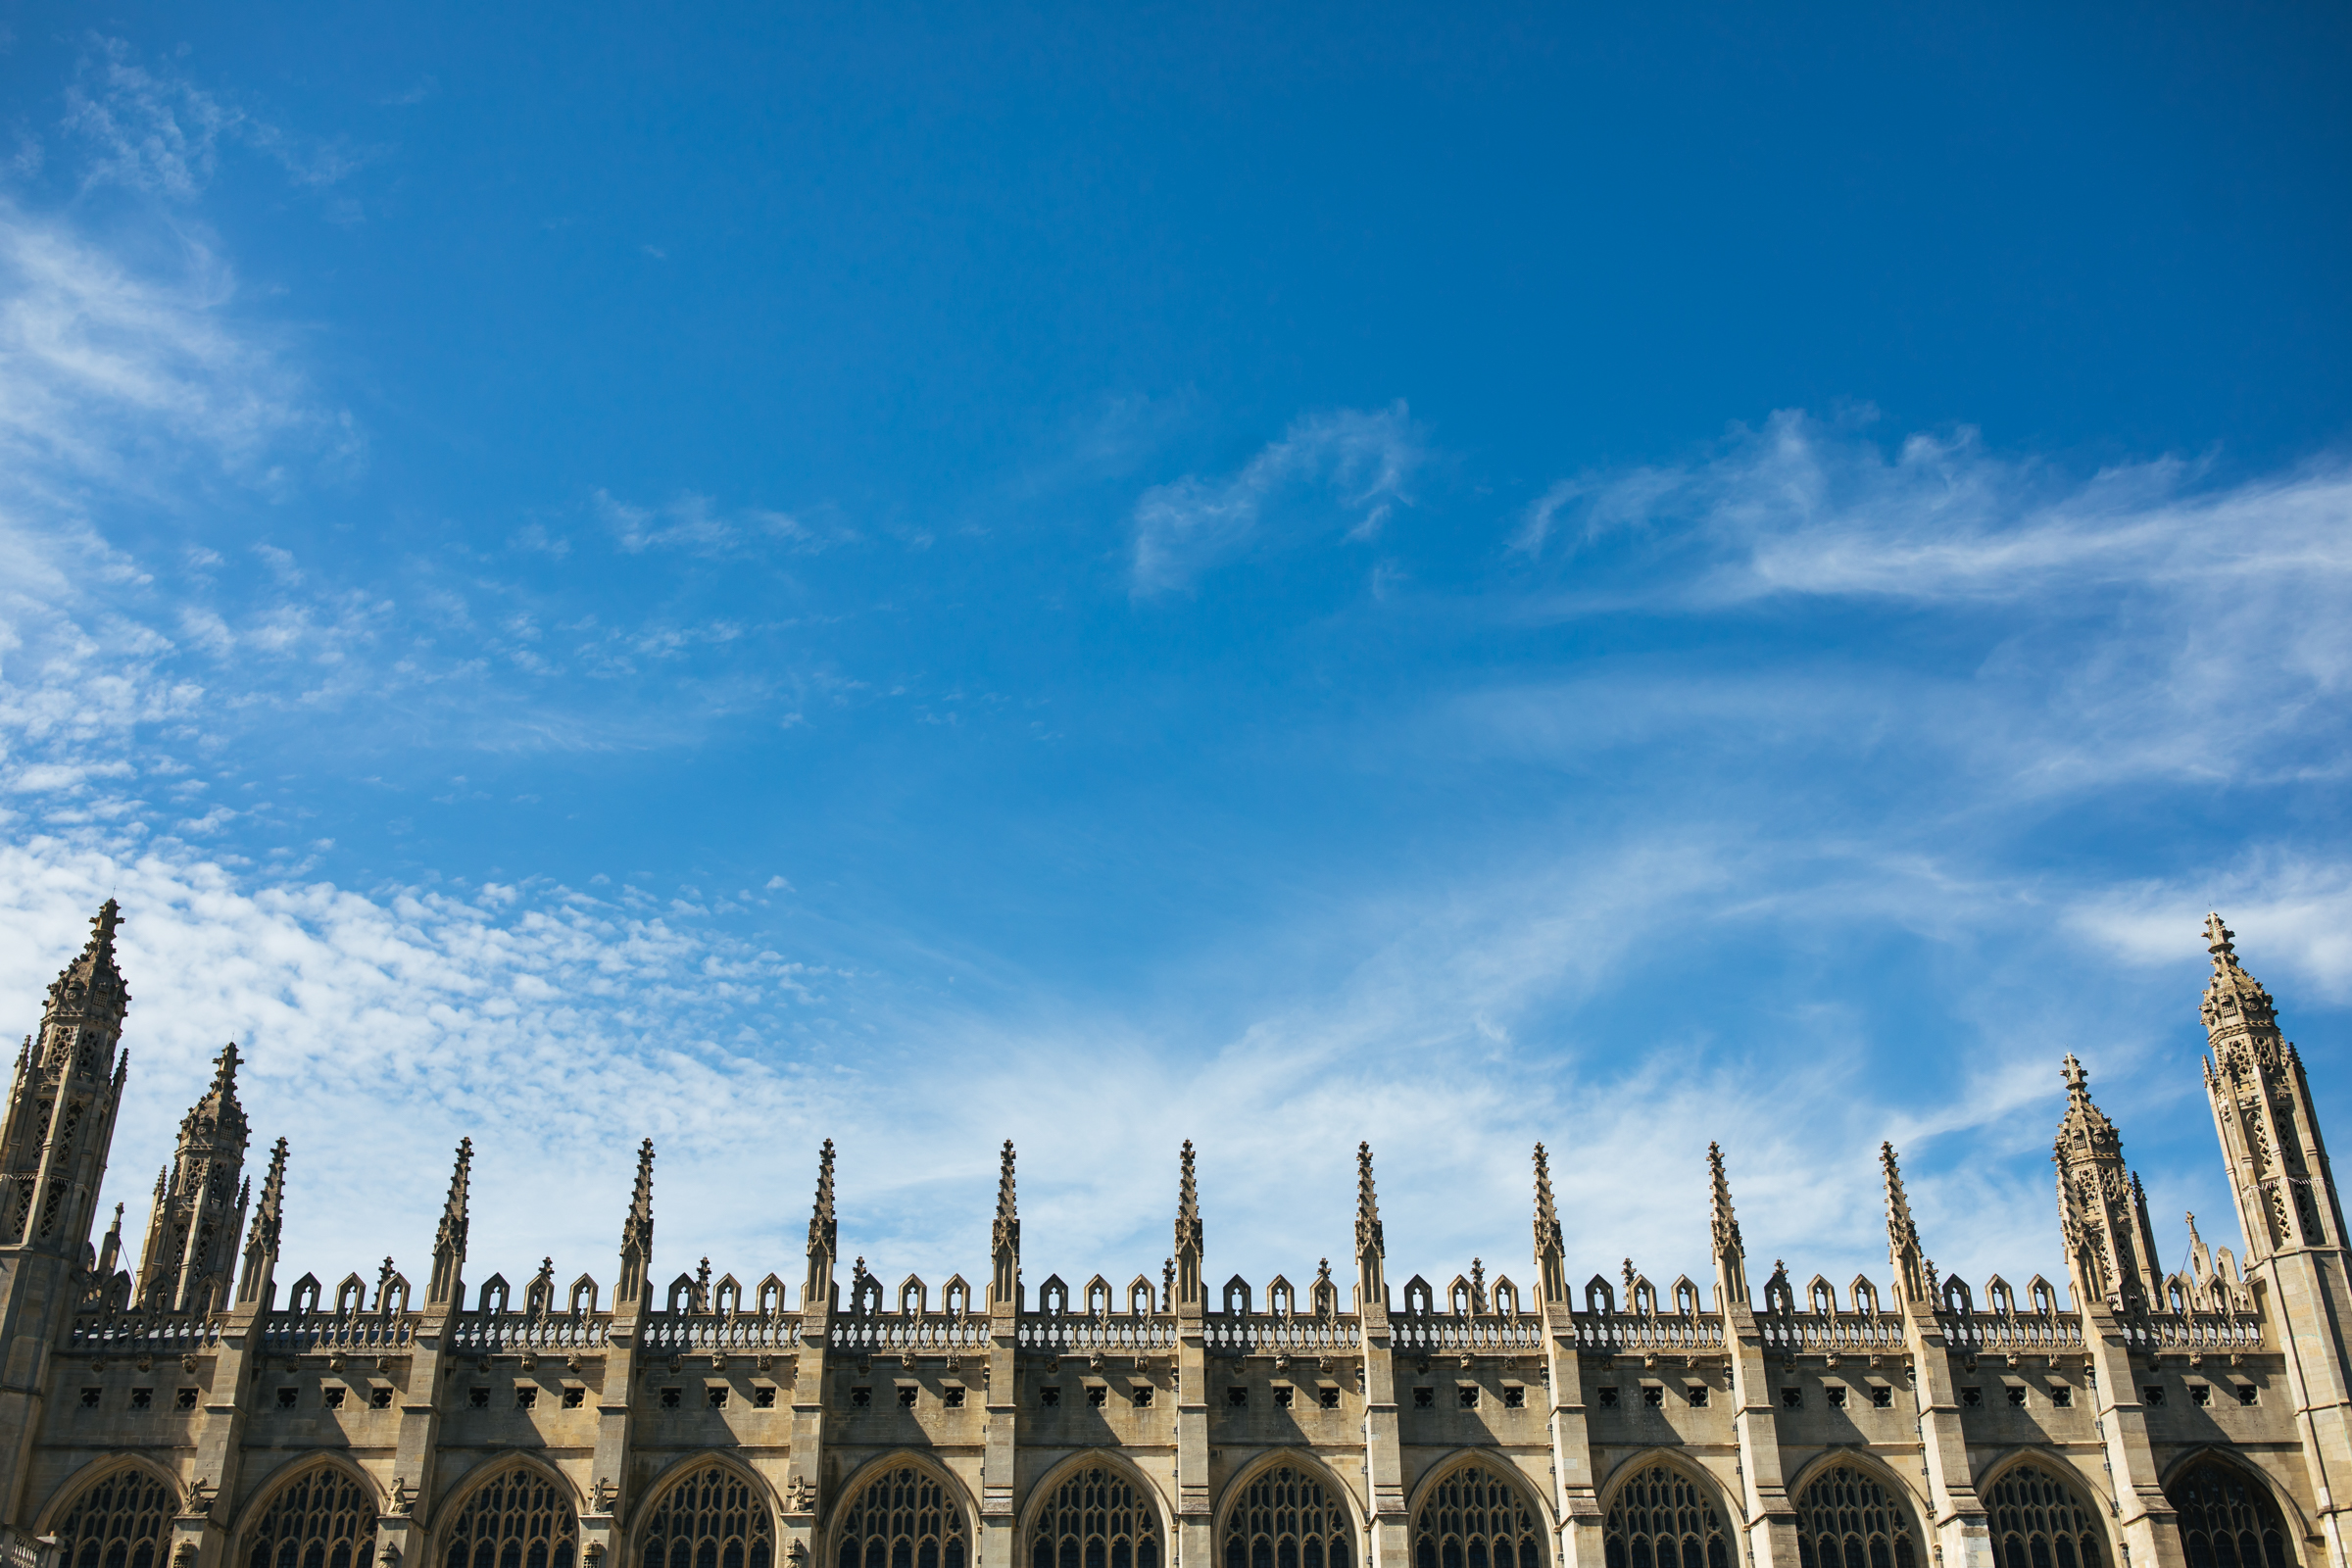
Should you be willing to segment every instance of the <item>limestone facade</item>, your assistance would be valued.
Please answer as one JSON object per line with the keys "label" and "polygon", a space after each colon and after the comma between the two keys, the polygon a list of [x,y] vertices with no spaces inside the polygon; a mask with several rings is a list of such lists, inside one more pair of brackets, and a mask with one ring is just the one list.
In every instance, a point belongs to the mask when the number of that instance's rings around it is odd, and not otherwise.
{"label": "limestone facade", "polygon": [[1300,1281],[1209,1283],[1190,1145],[1178,1155],[1173,1254],[1158,1279],[1022,1282],[1014,1150],[1004,1146],[990,1266],[982,1282],[885,1281],[837,1257],[832,1146],[821,1150],[802,1280],[688,1272],[657,1284],[653,1145],[641,1149],[611,1280],[466,1278],[469,1145],[461,1145],[422,1285],[386,1264],[371,1278],[278,1280],[289,1147],[275,1142],[253,1192],[231,1046],[160,1177],[136,1270],[123,1265],[121,1209],[101,1238],[95,1208],[122,1086],[126,1004],[110,901],[18,1060],[0,1139],[0,1549],[16,1568],[2230,1568],[2346,1563],[2341,1514],[2352,1501],[2352,1298],[2341,1213],[2300,1059],[2214,917],[2206,1080],[2246,1243],[2243,1258],[2196,1241],[2188,1274],[2163,1274],[2139,1184],[2072,1056],[2054,1156],[2067,1285],[1940,1277],[1921,1243],[1892,1148],[1883,1149],[1890,1277],[1796,1281],[1778,1263],[1754,1288],[1724,1158],[1710,1151],[1712,1280],[1654,1283],[1630,1268],[1573,1285],[1544,1150],[1534,1150],[1532,1272],[1390,1284],[1371,1150],[1361,1148],[1353,1257]]}

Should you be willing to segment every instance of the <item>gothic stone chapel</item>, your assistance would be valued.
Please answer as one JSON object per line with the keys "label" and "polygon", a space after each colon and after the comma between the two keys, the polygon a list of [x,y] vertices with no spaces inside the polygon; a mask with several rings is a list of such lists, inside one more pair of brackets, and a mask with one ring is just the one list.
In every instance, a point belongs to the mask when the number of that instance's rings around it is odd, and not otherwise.
{"label": "gothic stone chapel", "polygon": [[278,1281],[290,1152],[276,1140],[253,1194],[233,1045],[182,1124],[133,1268],[124,1268],[120,1215],[93,1247],[96,1205],[125,1077],[116,904],[106,904],[18,1059],[0,1139],[0,1544],[10,1568],[2303,1568],[2345,1563],[2352,1497],[2352,1302],[2343,1221],[2301,1061],[2218,916],[2209,921],[2206,1085],[2245,1244],[2242,1259],[2194,1239],[2189,1273],[2164,1275],[2140,1185],[2071,1056],[2054,1161],[2068,1285],[1940,1277],[1924,1252],[1891,1148],[1883,1149],[1890,1277],[1794,1282],[1779,1264],[1754,1293],[1723,1157],[1711,1151],[1712,1286],[1623,1274],[1572,1286],[1544,1149],[1534,1150],[1532,1273],[1390,1285],[1370,1150],[1360,1150],[1352,1280],[1208,1284],[1190,1145],[1180,1155],[1171,1261],[1160,1278],[1022,1287],[1012,1147],[1005,1148],[986,1284],[838,1276],[832,1146],[821,1152],[803,1280],[654,1276],[654,1150],[642,1149],[611,1276],[466,1282],[469,1144],[461,1146],[422,1287],[396,1271]]}

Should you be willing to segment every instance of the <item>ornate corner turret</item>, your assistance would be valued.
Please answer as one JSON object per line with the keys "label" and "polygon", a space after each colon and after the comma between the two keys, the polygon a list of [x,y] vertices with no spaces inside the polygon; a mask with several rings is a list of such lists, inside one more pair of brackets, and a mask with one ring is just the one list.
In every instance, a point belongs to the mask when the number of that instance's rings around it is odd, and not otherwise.
{"label": "ornate corner turret", "polygon": [[236,1095],[236,1074],[242,1058],[233,1040],[220,1052],[210,1088],[182,1119],[172,1161],[158,1184],[137,1276],[137,1297],[142,1307],[179,1311],[209,1311],[227,1302],[233,1284],[236,1249],[243,1230],[242,1163],[249,1139],[249,1123]]}
{"label": "ornate corner turret", "polygon": [[2086,1071],[2071,1053],[2060,1068],[2070,1096],[2054,1144],[2060,1221],[2077,1306],[2100,1303],[2115,1311],[2144,1311],[2161,1297],[2161,1263],[2141,1189],[2125,1164],[2119,1132],[2088,1095]]}
{"label": "ornate corner turret", "polygon": [[115,942],[122,920],[120,906],[109,898],[93,919],[91,937],[49,988],[38,1034],[26,1039],[18,1060],[5,1116],[0,1119],[0,1250],[19,1249],[82,1263],[96,1222],[98,1198],[126,1074],[127,1056],[118,1049],[130,998],[117,964]]}
{"label": "ornate corner turret", "polygon": [[2283,1037],[2270,994],[2237,962],[2231,931],[2213,913],[2204,927],[2213,968],[2199,1005],[2210,1048],[2205,1076],[2252,1265],[2274,1253],[2305,1248],[2343,1249],[2344,1224],[2299,1054]]}

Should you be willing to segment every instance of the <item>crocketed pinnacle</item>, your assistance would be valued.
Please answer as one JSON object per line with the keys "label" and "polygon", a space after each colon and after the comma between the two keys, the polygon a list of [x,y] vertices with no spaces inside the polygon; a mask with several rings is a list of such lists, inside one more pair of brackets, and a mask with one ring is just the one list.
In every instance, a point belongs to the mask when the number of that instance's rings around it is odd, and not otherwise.
{"label": "crocketed pinnacle", "polygon": [[2095,1160],[2121,1157],[2121,1137],[2113,1123],[2096,1105],[2087,1092],[2087,1073],[2077,1057],[2070,1053],[2063,1059],[2061,1071],[2070,1098],[2054,1144],[2054,1158],[2062,1166]]}
{"label": "crocketed pinnacle", "polygon": [[471,1151],[470,1137],[466,1137],[457,1147],[452,1177],[436,1239],[436,1251],[451,1250],[462,1257],[466,1249],[469,1226],[469,1181]]}
{"label": "crocketed pinnacle", "polygon": [[1015,1174],[1015,1150],[1012,1141],[1007,1138],[1002,1148],[1000,1186],[996,1212],[992,1233],[992,1249],[999,1252],[1017,1252],[1019,1245],[1019,1227]]}
{"label": "crocketed pinnacle", "polygon": [[637,1248],[641,1254],[650,1248],[654,1219],[651,1200],[655,1152],[653,1141],[649,1136],[641,1144],[632,1198],[624,1223],[621,1246],[625,1249]]}
{"label": "crocketed pinnacle", "polygon": [[1358,1199],[1355,1224],[1356,1246],[1359,1255],[1369,1252],[1385,1255],[1385,1239],[1378,1209],[1372,1156],[1368,1142],[1359,1143],[1358,1159]]}
{"label": "crocketed pinnacle", "polygon": [[837,1224],[835,1206],[835,1145],[828,1138],[821,1146],[818,1177],[815,1190],[808,1241],[811,1252],[821,1250],[830,1255],[837,1244]]}
{"label": "crocketed pinnacle", "polygon": [[1534,1146],[1533,1157],[1536,1204],[1534,1222],[1535,1249],[1539,1260],[1564,1253],[1564,1240],[1554,1201],[1545,1148],[1541,1142]]}
{"label": "crocketed pinnacle", "polygon": [[119,1025],[130,1000],[117,965],[115,939],[122,920],[120,906],[111,898],[104,903],[91,922],[92,935],[79,955],[68,964],[48,990],[52,1021],[74,1021]]}
{"label": "crocketed pinnacle", "polygon": [[193,1105],[181,1123],[182,1148],[200,1140],[232,1143],[241,1150],[247,1140],[248,1122],[236,1096],[236,1072],[241,1060],[235,1041],[228,1042],[216,1059],[216,1070],[207,1094]]}
{"label": "crocketed pinnacle", "polygon": [[2216,1054],[2223,1061],[2249,1050],[2264,1065],[2276,1065],[2281,1045],[2273,999],[2264,987],[2239,964],[2234,952],[2233,935],[2217,913],[2210,913],[2204,927],[2214,968],[2200,1002],[2200,1015]]}
{"label": "crocketed pinnacle", "polygon": [[1902,1182],[1897,1155],[1890,1142],[1882,1142],[1882,1161],[1886,1187],[1886,1214],[1891,1265],[1897,1285],[1906,1302],[1925,1306],[1933,1303],[1933,1287],[1929,1277],[1930,1270]]}
{"label": "crocketed pinnacle", "polygon": [[1179,1255],[1189,1254],[1197,1261],[1203,1250],[1203,1228],[1198,1200],[1194,1144],[1186,1139],[1180,1152],[1180,1195],[1174,1234],[1174,1244]]}
{"label": "crocketed pinnacle", "polygon": [[1711,1141],[1708,1152],[1710,1178],[1710,1211],[1713,1247],[1717,1256],[1743,1252],[1742,1237],[1736,1215],[1725,1163],[1719,1145]]}

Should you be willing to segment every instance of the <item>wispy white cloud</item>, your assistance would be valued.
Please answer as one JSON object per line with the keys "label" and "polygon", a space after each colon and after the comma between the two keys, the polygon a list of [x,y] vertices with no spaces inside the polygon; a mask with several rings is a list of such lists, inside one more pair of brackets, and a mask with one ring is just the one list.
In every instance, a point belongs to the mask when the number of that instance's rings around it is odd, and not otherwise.
{"label": "wispy white cloud", "polygon": [[[755,507],[724,511],[710,497],[687,491],[656,507],[623,502],[600,488],[591,497],[593,507],[620,549],[629,554],[670,550],[699,555],[715,556],[769,549],[808,554],[857,540],[857,533],[835,522],[813,523],[790,513]],[[533,548],[550,548],[535,534],[529,542]]]}
{"label": "wispy white cloud", "polygon": [[1213,478],[1191,476],[1147,490],[1134,509],[1131,579],[1136,594],[1149,595],[1183,587],[1211,566],[1247,549],[1258,537],[1269,511],[1284,501],[1309,497],[1337,507],[1347,519],[1345,538],[1364,541],[1377,535],[1396,507],[1411,504],[1408,484],[1428,459],[1422,436],[1402,401],[1379,411],[1343,410],[1304,416],[1235,473]]}

